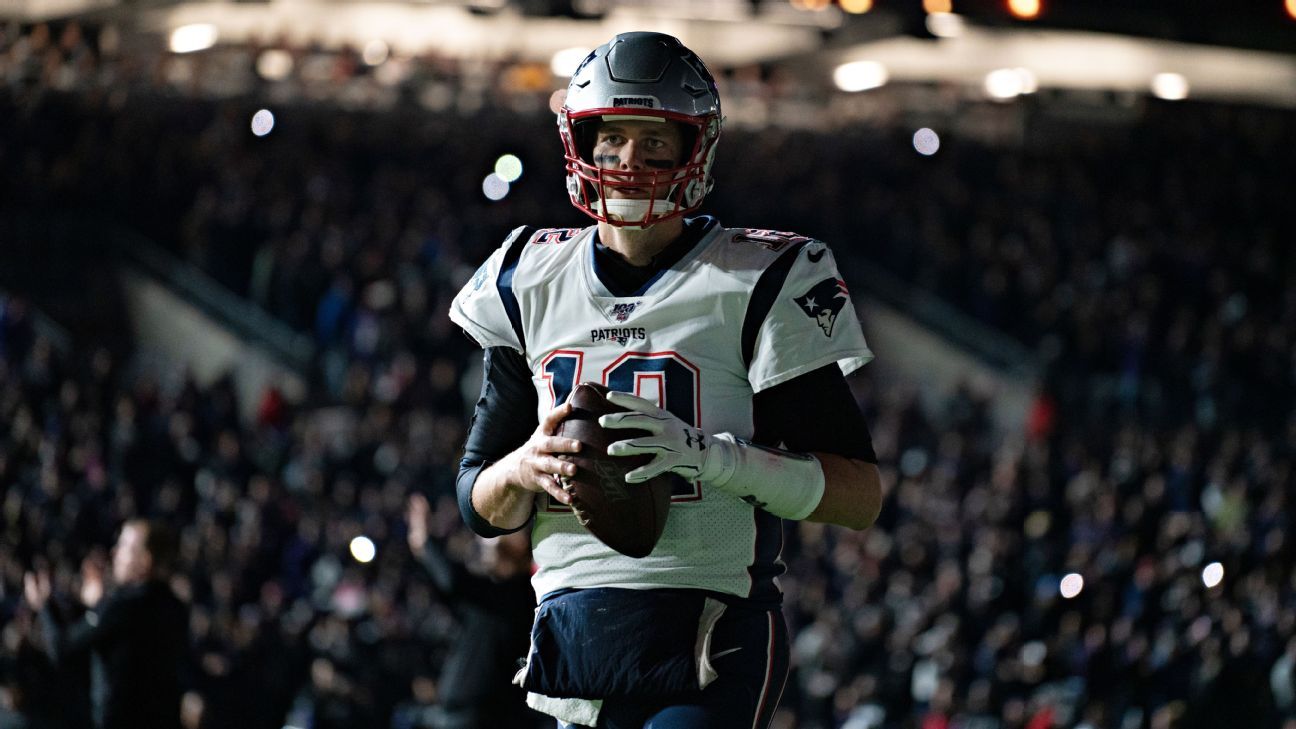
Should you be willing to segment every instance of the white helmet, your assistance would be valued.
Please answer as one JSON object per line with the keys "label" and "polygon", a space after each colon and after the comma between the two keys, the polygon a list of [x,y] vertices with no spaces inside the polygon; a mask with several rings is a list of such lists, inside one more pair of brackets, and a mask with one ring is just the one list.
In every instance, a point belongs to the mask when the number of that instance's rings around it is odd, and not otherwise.
{"label": "white helmet", "polygon": [[[570,82],[564,104],[558,113],[558,125],[565,152],[568,192],[573,205],[595,219],[613,225],[643,227],[695,211],[715,184],[710,174],[722,121],[716,82],[699,57],[670,35],[647,32],[623,33],[593,51],[579,66]],[[679,167],[641,171],[604,170],[593,164],[591,156],[599,121],[629,120],[676,121],[683,125],[685,158]],[[647,199],[610,199],[606,192],[619,186],[651,190]]]}

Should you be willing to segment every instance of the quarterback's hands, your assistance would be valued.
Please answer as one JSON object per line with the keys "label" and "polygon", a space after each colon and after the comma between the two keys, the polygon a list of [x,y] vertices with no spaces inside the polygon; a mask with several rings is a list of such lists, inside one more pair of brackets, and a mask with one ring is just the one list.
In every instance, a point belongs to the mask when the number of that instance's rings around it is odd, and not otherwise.
{"label": "quarterback's hands", "polygon": [[600,426],[611,429],[636,429],[648,431],[650,436],[618,441],[608,446],[607,453],[613,456],[626,456],[644,454],[656,456],[650,463],[626,473],[625,480],[630,483],[640,483],[667,472],[675,473],[689,480],[706,482],[727,481],[734,468],[733,440],[726,434],[713,436],[685,423],[679,418],[649,401],[627,393],[612,391],[606,397],[612,404],[628,408],[629,412],[604,415],[599,418]]}
{"label": "quarterback's hands", "polygon": [[565,403],[550,411],[542,420],[527,442],[496,464],[508,469],[507,482],[516,487],[536,493],[545,492],[561,504],[568,505],[571,499],[560,483],[560,477],[576,475],[576,467],[573,463],[559,458],[557,454],[576,453],[580,448],[580,442],[570,438],[557,437],[555,433],[560,423],[572,410],[571,403]]}

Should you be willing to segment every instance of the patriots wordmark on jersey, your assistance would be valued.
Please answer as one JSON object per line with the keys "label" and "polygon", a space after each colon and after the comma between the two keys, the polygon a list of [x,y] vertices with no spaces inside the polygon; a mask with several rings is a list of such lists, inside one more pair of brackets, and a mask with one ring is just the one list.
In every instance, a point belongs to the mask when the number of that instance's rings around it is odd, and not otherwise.
{"label": "patriots wordmark on jersey", "polygon": [[[706,218],[704,233],[689,253],[630,296],[614,296],[596,275],[594,259],[596,228],[550,230],[517,229],[483,265],[453,301],[450,317],[484,347],[509,346],[525,355],[539,398],[537,418],[565,399],[577,382],[591,381],[652,400],[688,424],[709,433],[728,432],[747,439],[753,435],[752,402],[754,393],[835,362],[847,374],[873,358],[831,253],[822,242],[776,231],[725,228]],[[652,555],[638,560],[615,553],[582,528],[568,509],[540,495],[532,534],[537,570],[534,581],[538,596],[563,588],[610,586],[637,588],[691,587],[756,598],[778,593],[772,579],[780,572],[781,520],[736,497],[681,480],[677,486],[665,532]]]}

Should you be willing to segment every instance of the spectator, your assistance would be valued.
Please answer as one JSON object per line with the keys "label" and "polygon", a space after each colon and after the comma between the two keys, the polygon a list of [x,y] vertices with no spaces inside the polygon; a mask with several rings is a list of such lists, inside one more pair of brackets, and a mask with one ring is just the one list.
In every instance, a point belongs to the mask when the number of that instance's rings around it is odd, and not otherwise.
{"label": "spectator", "polygon": [[80,598],[89,609],[76,623],[64,626],[50,604],[51,584],[48,573],[28,573],[25,577],[25,595],[32,608],[39,611],[48,651],[57,665],[82,652],[91,653],[91,702],[94,725],[100,729],[179,728],[180,722],[181,679],[187,646],[186,609],[166,585],[176,550],[171,529],[156,521],[134,520],[124,524],[112,557],[112,576],[117,586],[105,597],[102,569],[89,560],[85,566]]}
{"label": "spectator", "polygon": [[[492,727],[547,727],[552,721],[526,707],[525,693],[511,682],[528,647],[534,599],[530,582],[531,556],[529,535],[515,534],[499,539],[477,541],[481,557],[479,575],[451,557],[444,542],[445,533],[432,537],[429,503],[421,493],[409,496],[407,513],[409,549],[427,570],[436,590],[452,609],[460,623],[459,639],[454,643],[439,675],[437,709],[429,713],[428,729],[488,729]],[[439,520],[443,532],[447,521]]]}

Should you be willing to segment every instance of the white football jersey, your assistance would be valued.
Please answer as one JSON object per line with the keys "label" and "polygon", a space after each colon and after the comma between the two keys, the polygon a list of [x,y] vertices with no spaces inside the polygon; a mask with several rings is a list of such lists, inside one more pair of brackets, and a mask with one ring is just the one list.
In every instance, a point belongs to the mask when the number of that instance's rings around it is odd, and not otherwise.
{"label": "white football jersey", "polygon": [[[753,434],[753,394],[833,362],[849,374],[873,358],[831,252],[823,243],[792,234],[761,230],[723,228],[713,220],[702,219],[708,228],[690,252],[631,296],[613,297],[594,271],[595,225],[584,229],[518,229],[495,251],[453,301],[450,317],[484,347],[505,346],[522,352],[529,364],[539,397],[537,418],[562,402],[577,382],[591,381],[644,397],[710,434],[726,432],[749,439]],[[531,534],[537,567],[533,582],[538,597],[566,587],[699,588],[750,598],[778,595],[773,579],[781,572],[781,520],[726,493],[694,483],[676,491],[663,536],[650,556],[636,560],[613,551],[580,526],[571,511],[540,493]]]}

